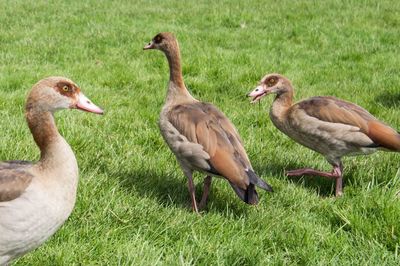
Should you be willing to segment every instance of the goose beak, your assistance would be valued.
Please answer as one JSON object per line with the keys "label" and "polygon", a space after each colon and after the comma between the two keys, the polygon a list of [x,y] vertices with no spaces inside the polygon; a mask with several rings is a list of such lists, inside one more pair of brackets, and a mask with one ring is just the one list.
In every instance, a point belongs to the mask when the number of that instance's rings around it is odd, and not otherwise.
{"label": "goose beak", "polygon": [[252,98],[251,101],[251,103],[254,103],[258,101],[263,97],[268,94],[268,91],[263,87],[265,86],[259,85],[254,90],[250,92],[247,96]]}
{"label": "goose beak", "polygon": [[77,109],[83,110],[84,111],[93,113],[98,114],[103,114],[104,112],[104,111],[89,100],[84,94],[80,92],[78,95],[78,101],[75,107]]}
{"label": "goose beak", "polygon": [[154,49],[155,49],[155,46],[153,41],[151,41],[151,42],[144,46],[143,49],[143,50]]}

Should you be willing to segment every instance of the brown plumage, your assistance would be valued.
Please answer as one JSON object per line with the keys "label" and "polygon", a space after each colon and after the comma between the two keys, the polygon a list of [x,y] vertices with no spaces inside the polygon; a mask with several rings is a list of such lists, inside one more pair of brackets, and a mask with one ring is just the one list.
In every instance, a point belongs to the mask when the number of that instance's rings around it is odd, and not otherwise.
{"label": "brown plumage", "polygon": [[272,93],[276,94],[270,113],[271,119],[275,126],[294,140],[307,147],[324,155],[334,168],[332,172],[328,173],[308,168],[287,171],[288,176],[309,175],[319,175],[336,179],[336,195],[342,195],[342,176],[343,166],[340,158],[347,155],[370,154],[379,149],[390,151],[400,151],[400,136],[398,132],[376,118],[363,108],[352,103],[332,97],[313,97],[293,104],[293,88],[290,81],[282,75],[276,74],[269,74],[264,77],[259,84],[249,95],[253,102],[259,101],[264,96]]}
{"label": "brown plumage", "polygon": [[0,202],[10,201],[19,197],[25,190],[32,181],[33,175],[28,172],[24,172],[24,168],[29,167],[33,164],[31,162],[21,161],[8,161],[6,162],[0,162]]}
{"label": "brown plumage", "polygon": [[164,52],[168,60],[170,71],[170,78],[166,102],[161,112],[159,125],[162,135],[176,157],[188,179],[193,210],[198,212],[197,204],[194,194],[194,187],[192,177],[193,170],[204,172],[208,174],[205,180],[203,196],[199,206],[202,207],[206,204],[212,175],[220,176],[227,179],[238,196],[248,204],[258,204],[258,198],[255,185],[271,192],[271,187],[263,181],[255,174],[245,151],[239,135],[233,125],[224,114],[211,104],[201,102],[192,97],[184,85],[182,74],[179,47],[175,37],[170,33],[159,33],[144,49],[158,49]]}

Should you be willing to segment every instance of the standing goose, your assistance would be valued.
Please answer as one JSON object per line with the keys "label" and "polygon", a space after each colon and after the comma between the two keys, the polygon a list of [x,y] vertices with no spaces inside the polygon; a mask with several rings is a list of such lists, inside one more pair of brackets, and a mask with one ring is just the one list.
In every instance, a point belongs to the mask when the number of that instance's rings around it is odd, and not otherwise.
{"label": "standing goose", "polygon": [[40,160],[36,163],[21,161],[14,161],[0,162],[0,265],[5,264],[39,246],[47,239],[54,234],[69,216],[75,203],[78,180],[78,166],[73,152],[68,144],[58,131],[54,122],[53,113],[60,109],[75,108],[94,113],[103,114],[102,110],[85,97],[76,84],[70,80],[62,77],[50,77],[40,81],[34,85],[28,97],[26,105],[26,120],[35,141],[40,150]]}
{"label": "standing goose", "polygon": [[[211,176],[220,176],[226,178],[238,196],[245,202],[249,204],[258,204],[258,198],[255,185],[272,192],[272,188],[255,174],[242,144],[240,137],[235,128],[228,118],[212,104],[201,102],[192,97],[184,84],[181,67],[180,54],[178,43],[173,34],[164,32],[157,35],[143,49],[158,49],[165,53],[169,64],[170,76],[166,101],[160,115],[159,126],[163,137],[176,157],[184,173],[188,179],[188,186],[191,198],[193,212],[197,212],[206,205],[211,183]],[[195,191],[192,176],[194,170],[208,174],[204,181],[203,195],[198,208],[195,196]]]}
{"label": "standing goose", "polygon": [[254,103],[269,94],[276,94],[270,112],[270,117],[274,125],[284,133],[299,143],[323,155],[333,167],[332,172],[324,172],[308,168],[293,170],[285,173],[289,176],[298,176],[305,175],[322,176],[336,180],[336,196],[342,195],[342,187],[343,165],[341,161],[342,156],[351,155],[370,154],[381,149],[388,151],[400,152],[400,134],[390,127],[377,119],[364,109],[355,104],[332,97],[313,97],[293,104],[293,98],[294,90],[290,81],[282,75],[276,74],[269,74],[262,78],[259,84],[249,95]]}

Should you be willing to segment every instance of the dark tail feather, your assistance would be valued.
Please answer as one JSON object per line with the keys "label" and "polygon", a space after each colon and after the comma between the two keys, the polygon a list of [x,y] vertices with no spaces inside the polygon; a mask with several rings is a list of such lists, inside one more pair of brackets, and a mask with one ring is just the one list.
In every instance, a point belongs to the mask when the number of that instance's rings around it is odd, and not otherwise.
{"label": "dark tail feather", "polygon": [[246,172],[249,178],[251,184],[253,184],[267,191],[272,192],[274,192],[273,191],[272,187],[255,174],[254,170],[248,169]]}
{"label": "dark tail feather", "polygon": [[258,195],[255,189],[255,185],[250,183],[246,190],[242,189],[230,182],[230,184],[236,193],[245,203],[249,204],[254,205],[258,204]]}

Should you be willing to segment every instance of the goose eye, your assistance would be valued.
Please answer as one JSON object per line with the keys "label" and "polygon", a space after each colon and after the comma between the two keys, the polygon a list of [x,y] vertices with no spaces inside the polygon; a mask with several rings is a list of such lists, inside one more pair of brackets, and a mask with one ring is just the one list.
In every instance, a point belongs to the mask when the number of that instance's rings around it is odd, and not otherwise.
{"label": "goose eye", "polygon": [[67,86],[63,86],[62,90],[66,92],[69,91],[69,87]]}

